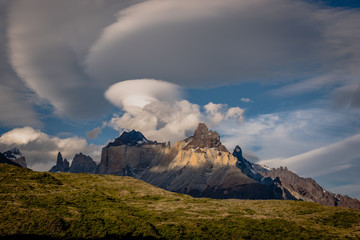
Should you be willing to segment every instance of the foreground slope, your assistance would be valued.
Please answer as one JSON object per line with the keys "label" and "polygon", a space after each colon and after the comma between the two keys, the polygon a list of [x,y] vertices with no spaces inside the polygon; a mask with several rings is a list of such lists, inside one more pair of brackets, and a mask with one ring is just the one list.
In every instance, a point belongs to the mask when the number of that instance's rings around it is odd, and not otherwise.
{"label": "foreground slope", "polygon": [[0,163],[0,238],[21,238],[25,239],[34,238],[87,238],[148,237],[170,239],[280,239],[286,238],[297,239],[304,239],[360,238],[360,212],[355,210],[323,206],[314,203],[295,201],[263,200],[235,200],[196,199],[189,196],[176,193],[171,193],[130,177],[123,177],[108,175],[76,174],[62,173],[42,173]]}

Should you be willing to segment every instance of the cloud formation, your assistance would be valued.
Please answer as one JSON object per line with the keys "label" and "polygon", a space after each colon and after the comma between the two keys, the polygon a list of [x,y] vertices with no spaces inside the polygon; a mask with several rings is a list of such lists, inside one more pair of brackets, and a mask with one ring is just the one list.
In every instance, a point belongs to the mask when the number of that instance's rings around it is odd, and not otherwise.
{"label": "cloud formation", "polygon": [[253,101],[249,98],[241,98],[240,100],[243,102],[248,103]]}
{"label": "cloud formation", "polygon": [[100,38],[92,47],[86,61],[87,72],[96,78],[104,78],[110,81],[148,77],[168,80],[184,86],[207,86],[248,81],[280,81],[298,79],[313,79],[326,73],[342,69],[357,71],[354,67],[358,65],[360,58],[360,22],[360,15],[358,11],[340,9],[327,9],[302,1],[275,0],[270,2],[265,0],[247,1],[226,0],[220,2],[215,0],[183,1],[172,0],[166,1],[150,0],[121,11],[116,22],[107,27]]}
{"label": "cloud formation", "polygon": [[316,149],[342,140],[354,134],[354,129],[360,127],[360,123],[355,120],[357,115],[350,112],[332,112],[334,111],[318,108],[297,110],[268,114],[259,115],[245,120],[242,124],[238,124],[229,122],[217,126],[216,130],[222,134],[222,142],[230,149],[238,145],[254,152],[262,160],[277,158],[286,158]]}
{"label": "cloud formation", "polygon": [[360,134],[355,135],[335,143],[322,147],[297,155],[288,158],[280,159],[274,159],[264,160],[259,163],[261,163],[273,167],[283,166],[287,166],[294,171],[298,172],[305,176],[309,177],[310,176],[315,177],[327,174],[345,169],[352,167],[350,163],[353,159],[358,159],[360,155]]}
{"label": "cloud formation", "polygon": [[64,157],[71,161],[75,154],[82,152],[83,153],[91,156],[96,161],[100,161],[101,147],[93,144],[88,144],[85,139],[77,137],[62,138],[50,136],[43,132],[27,126],[22,128],[15,128],[1,135],[0,140],[0,151],[3,152],[13,147],[18,147],[25,157],[29,168],[39,171],[48,171],[56,162],[57,153],[60,151]]}
{"label": "cloud formation", "polygon": [[54,108],[56,114],[74,119],[80,119],[99,116],[106,109],[107,103],[103,97],[102,91],[106,88],[101,81],[95,81],[85,74],[82,64],[83,60],[91,45],[97,38],[104,27],[113,22],[117,11],[140,1],[134,0],[117,1],[113,0],[101,1],[75,1],[71,2],[51,0],[21,0],[12,2],[8,16],[9,25],[7,29],[10,62],[13,68],[23,81],[40,97],[47,100]]}
{"label": "cloud formation", "polygon": [[113,85],[109,87],[105,94],[106,99],[116,106],[123,109],[128,112],[133,113],[151,103],[160,101],[167,102],[174,102],[180,98],[181,92],[180,87],[174,84],[163,81],[152,79],[137,79],[135,80],[129,80],[120,82]]}
{"label": "cloud formation", "polygon": [[271,2],[265,0],[247,1],[225,0],[170,1],[152,0],[125,0],[77,1],[73,2],[50,0],[19,0],[4,4],[10,5],[7,22],[8,49],[11,66],[30,89],[53,106],[56,114],[74,119],[93,118],[106,112],[107,103],[102,94],[111,84],[130,79],[140,79],[145,78],[164,79],[184,87],[211,87],[249,81],[268,82],[279,81],[293,83],[294,79],[298,79],[294,86],[290,85],[283,88],[284,93],[297,89],[308,91],[326,86],[345,87],[335,96],[336,106],[358,107],[358,91],[343,92],[350,84],[359,86],[360,42],[360,14],[358,10],[325,8],[303,1],[275,0]]}
{"label": "cloud formation", "polygon": [[101,132],[102,131],[100,127],[96,127],[98,128],[94,128],[93,130],[86,132],[86,135],[88,139],[96,139]]}
{"label": "cloud formation", "polygon": [[134,129],[142,132],[148,138],[152,140],[175,142],[191,135],[196,128],[199,122],[206,122],[210,127],[215,126],[229,119],[241,121],[243,117],[244,110],[238,107],[229,107],[224,104],[215,104],[211,102],[204,106],[204,110],[198,105],[185,100],[180,100],[181,92],[181,88],[174,84],[152,79],[142,79],[138,80],[130,80],[117,83],[109,87],[105,93],[106,99],[125,112],[120,114],[115,114],[108,124],[111,127],[121,132],[124,130],[130,130]]}
{"label": "cloud formation", "polygon": [[27,125],[38,127],[43,126],[39,119],[36,113],[32,110],[32,106],[26,102],[26,98],[19,93],[14,92],[11,88],[0,85],[0,126],[3,125],[3,126],[12,127]]}

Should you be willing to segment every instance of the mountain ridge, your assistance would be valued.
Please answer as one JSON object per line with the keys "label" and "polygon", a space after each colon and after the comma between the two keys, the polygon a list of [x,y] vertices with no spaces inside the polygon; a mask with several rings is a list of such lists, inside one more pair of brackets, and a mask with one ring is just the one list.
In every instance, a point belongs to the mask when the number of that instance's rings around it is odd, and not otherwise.
{"label": "mountain ridge", "polygon": [[[345,206],[360,210],[360,201],[347,196],[337,195],[327,195],[320,192],[326,191],[313,180],[302,178],[291,172],[292,176],[287,178],[285,173],[274,169],[268,169],[248,161],[243,157],[241,148],[237,145],[232,154],[221,143],[219,134],[208,129],[204,122],[199,124],[193,135],[172,145],[149,140],[140,132],[133,130],[129,132],[124,131],[121,135],[102,149],[101,160],[94,170],[87,173],[108,174],[133,177],[170,191],[184,193],[196,197],[225,198],[254,199],[277,199],[311,201],[330,206]],[[291,179],[297,179],[300,185],[295,188]]]}

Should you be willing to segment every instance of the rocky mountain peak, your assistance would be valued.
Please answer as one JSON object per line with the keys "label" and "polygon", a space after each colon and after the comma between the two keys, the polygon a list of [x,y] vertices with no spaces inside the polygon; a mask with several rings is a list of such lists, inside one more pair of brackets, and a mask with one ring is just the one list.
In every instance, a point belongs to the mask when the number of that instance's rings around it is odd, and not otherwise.
{"label": "rocky mountain peak", "polygon": [[22,153],[20,151],[17,147],[15,147],[3,153],[4,156],[9,159],[16,159],[20,157],[22,157]]}
{"label": "rocky mountain peak", "polygon": [[242,150],[238,144],[234,149],[234,152],[241,154],[242,157]]}
{"label": "rocky mountain peak", "polygon": [[233,152],[233,156],[237,158],[238,162],[237,160],[236,166],[241,169],[242,172],[252,179],[262,184],[267,185],[271,185],[272,183],[271,179],[262,177],[259,173],[254,170],[253,165],[253,164],[243,157],[242,151],[241,147],[237,145],[234,150]]}
{"label": "rocky mountain peak", "polygon": [[142,133],[138,131],[133,130],[129,132],[125,131],[121,134],[121,136],[115,139],[114,142],[109,143],[108,146],[118,146],[122,145],[133,146],[139,146],[146,143],[151,144],[155,143],[153,142],[148,140]]}
{"label": "rocky mountain peak", "polygon": [[63,162],[64,164],[65,169],[69,169],[69,163],[66,158],[65,158]]}
{"label": "rocky mountain peak", "polygon": [[267,172],[265,175],[274,179],[274,180],[280,187],[285,189],[297,199],[306,201],[310,201],[318,203],[329,206],[339,206],[348,207],[360,210],[360,201],[356,199],[345,196],[339,194],[337,195],[326,190],[322,187],[314,180],[311,178],[303,178],[292,172],[285,167],[281,167]]}
{"label": "rocky mountain peak", "polygon": [[233,155],[239,159],[239,158],[242,159],[243,159],[242,150],[238,144],[234,149]]}
{"label": "rocky mountain peak", "polygon": [[14,161],[7,158],[0,152],[0,163],[2,163],[12,165],[19,167],[23,167],[21,165],[15,162]]}
{"label": "rocky mountain peak", "polygon": [[16,163],[21,165],[22,167],[26,168],[27,166],[27,164],[25,158],[17,147],[15,147],[3,153],[4,156],[8,159]]}
{"label": "rocky mountain peak", "polygon": [[188,143],[183,149],[186,150],[190,149],[203,148],[214,148],[220,151],[227,152],[229,152],[228,151],[225,146],[221,144],[220,137],[218,133],[214,131],[209,131],[207,126],[203,123],[199,123],[197,128],[194,133],[194,135],[184,140],[184,141]]}
{"label": "rocky mountain peak", "polygon": [[62,152],[58,152],[57,158],[56,165],[52,167],[49,171],[50,172],[68,172],[69,170],[69,162],[65,159],[64,161],[62,156],[61,153]]}
{"label": "rocky mountain peak", "polygon": [[79,153],[74,156],[72,163],[69,169],[70,172],[73,173],[94,173],[97,165],[96,166],[96,162],[89,156],[82,154],[84,153]]}
{"label": "rocky mountain peak", "polygon": [[56,165],[59,167],[64,167],[63,158],[61,152],[58,152]]}

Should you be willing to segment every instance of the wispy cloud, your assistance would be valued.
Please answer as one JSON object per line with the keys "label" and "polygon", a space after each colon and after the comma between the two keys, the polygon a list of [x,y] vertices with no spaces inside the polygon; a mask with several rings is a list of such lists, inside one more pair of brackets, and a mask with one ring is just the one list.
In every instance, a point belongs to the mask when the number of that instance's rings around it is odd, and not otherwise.
{"label": "wispy cloud", "polygon": [[42,122],[40,121],[38,116],[32,108],[32,105],[26,102],[26,100],[21,93],[17,93],[10,88],[0,85],[0,103],[1,101],[0,108],[0,126],[13,127],[28,125],[36,127],[42,127]]}
{"label": "wispy cloud", "polygon": [[360,134],[358,134],[353,136],[332,144],[312,150],[308,152],[293,156],[288,158],[271,160],[264,160],[259,163],[265,164],[265,165],[278,167],[279,166],[287,166],[293,170],[305,176],[310,176],[314,177],[323,175],[338,171],[352,167],[350,163],[353,159],[359,158],[360,154]]}
{"label": "wispy cloud", "polygon": [[253,101],[249,98],[241,98],[240,100],[243,102],[248,103]]}

